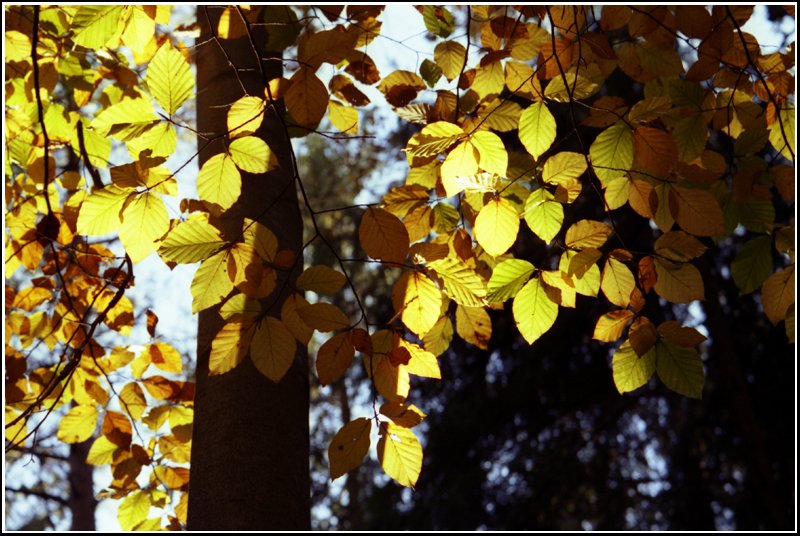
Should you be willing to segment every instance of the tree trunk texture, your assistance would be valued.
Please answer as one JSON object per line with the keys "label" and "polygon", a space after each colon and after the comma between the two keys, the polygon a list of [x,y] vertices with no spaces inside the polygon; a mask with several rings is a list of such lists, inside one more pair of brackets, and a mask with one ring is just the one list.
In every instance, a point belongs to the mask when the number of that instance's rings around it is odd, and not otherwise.
{"label": "tree trunk texture", "polygon": [[95,517],[95,511],[97,504],[94,491],[93,466],[88,464],[86,460],[92,441],[86,441],[79,443],[71,444],[68,457],[70,494],[66,502],[72,514],[71,531],[92,532],[96,530]]}
{"label": "tree trunk texture", "polygon": [[[189,530],[310,530],[309,421],[308,367],[305,350],[299,350],[293,366],[277,385],[258,372],[249,357],[232,371],[218,376],[208,376],[208,364],[211,342],[223,323],[216,306],[199,314],[196,390],[188,519]],[[226,115],[230,104],[245,95],[233,70],[235,65],[248,95],[264,97],[265,84],[258,66],[259,60],[268,76],[279,77],[282,65],[273,54],[260,50],[263,56],[272,56],[272,62],[256,59],[249,37],[214,40],[209,23],[216,25],[222,10],[208,6],[197,6],[201,32],[197,50],[197,129],[204,134],[217,135],[226,131]],[[292,172],[290,148],[278,117],[269,112],[258,135],[266,141],[280,162],[279,168],[264,175],[243,174],[242,194],[232,209],[225,213],[223,225],[229,239],[241,231],[244,217],[257,218],[278,236],[280,249],[289,249],[302,256],[302,224]],[[279,273],[275,292],[264,301],[271,315],[279,316],[280,306],[289,293],[284,287],[297,276],[297,270],[290,275]],[[200,165],[212,156],[223,151],[227,138],[221,138],[200,151]],[[266,41],[263,26],[253,28],[255,44],[262,49]],[[220,44],[234,64],[230,66]],[[259,216],[267,206],[272,206],[266,214]]]}

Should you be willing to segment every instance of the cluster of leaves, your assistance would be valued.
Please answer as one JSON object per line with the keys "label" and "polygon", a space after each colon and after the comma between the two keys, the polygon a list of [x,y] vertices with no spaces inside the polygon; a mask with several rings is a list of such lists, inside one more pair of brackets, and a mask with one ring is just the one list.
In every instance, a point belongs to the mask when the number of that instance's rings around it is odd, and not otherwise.
{"label": "cluster of leaves", "polygon": [[[196,179],[198,199],[180,201],[181,217],[171,219],[163,198],[177,196],[176,171],[164,165],[176,144],[182,114],[195,89],[187,50],[167,35],[153,35],[154,25],[167,21],[167,7],[93,6],[19,10],[7,27],[6,173],[8,274],[24,266],[26,286],[8,288],[7,373],[7,440],[18,444],[34,411],[72,405],[61,421],[58,438],[66,442],[90,439],[103,415],[102,433],[92,446],[89,463],[111,464],[116,478],[108,494],[125,498],[119,511],[123,528],[149,528],[148,511],[186,489],[193,384],[144,374],[150,364],[167,373],[181,373],[178,353],[158,340],[139,352],[102,346],[92,338],[100,323],[125,335],[133,322],[132,305],[124,296],[135,264],[156,251],[166,263],[201,263],[192,282],[193,312],[218,306],[225,323],[213,340],[208,373],[225,374],[249,357],[269,380],[280,382],[301,346],[309,346],[315,331],[334,334],[319,346],[315,366],[322,386],[339,381],[359,356],[381,403],[372,416],[346,422],[329,445],[332,479],[358,467],[370,449],[373,424],[378,430],[377,455],[386,473],[402,485],[414,486],[422,467],[422,448],[412,429],[426,417],[410,400],[410,376],[441,378],[437,357],[447,350],[454,335],[484,350],[491,344],[493,312],[509,307],[521,335],[531,345],[551,328],[560,310],[603,295],[611,309],[597,320],[594,339],[618,345],[611,368],[620,393],[638,389],[656,373],[667,387],[686,396],[700,397],[704,379],[699,332],[674,321],[652,323],[660,306],[706,298],[699,260],[718,241],[748,236],[729,268],[743,295],[760,289],[764,312],[774,325],[785,320],[788,337],[794,335],[794,227],[774,207],[794,202],[794,101],[793,52],[765,54],[754,38],[740,29],[753,10],[745,7],[523,7],[467,7],[463,35],[455,38],[457,17],[441,6],[419,8],[435,45],[416,73],[400,69],[383,76],[365,50],[379,36],[381,7],[320,8],[323,16],[300,20],[291,8],[226,8],[213,39],[251,38],[253,25],[271,23],[267,50],[297,49],[291,73],[268,82],[263,95],[247,95],[229,106],[224,151],[205,161]],[[236,238],[224,237],[218,220],[241,195],[242,173],[269,174],[279,161],[257,131],[273,107],[287,110],[277,116],[287,137],[313,134],[325,117],[344,135],[358,133],[359,108],[370,104],[365,87],[374,85],[400,118],[423,127],[406,142],[408,177],[362,215],[357,237],[366,256],[397,274],[391,298],[397,315],[385,322],[371,320],[336,248],[317,233],[338,259],[338,267],[310,266],[293,283],[285,277],[302,259],[301,252],[280,249],[280,236],[256,220],[246,220]],[[614,215],[631,209],[658,234],[648,251],[632,251]],[[354,295],[362,315],[356,322],[320,297],[346,288]],[[642,85],[644,98],[633,103],[606,90],[612,76]],[[513,247],[521,239],[538,241],[544,254],[532,260],[514,258]],[[58,151],[80,160],[94,182],[90,192],[77,170],[55,162]],[[121,260],[92,238],[118,232],[127,255]],[[25,350],[42,342],[59,358],[39,368]],[[576,220],[570,215],[581,202],[595,204],[603,218]],[[131,163],[110,166],[111,139],[128,151]],[[133,379],[118,390],[109,375],[129,365]],[[132,441],[137,421],[155,434],[147,444]],[[151,483],[141,487],[135,479],[144,465],[153,467]],[[181,493],[172,526],[185,521],[185,493]],[[268,314],[270,299],[282,304],[279,317]],[[321,66],[334,72],[325,86]],[[694,53],[696,60],[681,59],[680,50]],[[134,68],[119,49],[131,51]],[[104,183],[96,168],[109,169]]]}

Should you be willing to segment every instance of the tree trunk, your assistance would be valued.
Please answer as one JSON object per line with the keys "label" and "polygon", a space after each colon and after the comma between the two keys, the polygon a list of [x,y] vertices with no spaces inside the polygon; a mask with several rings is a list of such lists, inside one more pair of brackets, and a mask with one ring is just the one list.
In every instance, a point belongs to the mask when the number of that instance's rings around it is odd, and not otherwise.
{"label": "tree trunk", "polygon": [[[277,385],[259,373],[249,358],[230,372],[217,376],[208,376],[208,362],[211,342],[223,323],[216,306],[199,314],[196,391],[188,519],[188,529],[196,530],[310,530],[310,501],[308,405],[308,368],[305,349],[298,351],[294,365]],[[204,134],[217,135],[226,131],[226,116],[229,105],[244,95],[239,78],[248,95],[263,97],[265,85],[249,38],[214,39],[209,23],[216,25],[222,9],[198,6],[201,34],[197,51],[197,129]],[[224,232],[231,238],[241,231],[244,217],[257,218],[276,234],[280,247],[302,255],[302,224],[291,167],[290,148],[277,115],[269,112],[258,135],[266,141],[281,163],[279,168],[265,175],[243,174],[242,194],[237,202],[223,217]],[[279,274],[276,291],[263,302],[273,316],[279,316],[280,306],[289,294],[283,287],[298,274]],[[223,137],[200,151],[200,164],[224,150]],[[280,77],[281,62],[262,62],[264,72],[271,77]],[[253,28],[255,44],[262,48],[266,41],[263,26]],[[220,46],[239,70],[238,79]],[[260,215],[267,206],[271,207],[266,214]],[[260,50],[263,57],[271,55]]]}
{"label": "tree trunk", "polygon": [[71,444],[68,458],[70,495],[66,502],[72,514],[71,531],[92,532],[96,530],[95,517],[95,511],[97,503],[94,492],[94,482],[93,477],[94,467],[85,462],[92,442],[87,441],[79,443]]}

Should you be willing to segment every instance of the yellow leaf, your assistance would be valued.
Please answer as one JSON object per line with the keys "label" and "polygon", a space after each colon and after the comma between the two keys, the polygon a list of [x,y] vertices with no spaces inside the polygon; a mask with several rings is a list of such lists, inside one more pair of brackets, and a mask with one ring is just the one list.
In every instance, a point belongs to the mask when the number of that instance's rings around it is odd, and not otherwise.
{"label": "yellow leaf", "polygon": [[475,77],[470,87],[478,96],[482,100],[492,95],[497,96],[504,90],[505,78],[502,62],[499,61],[478,67],[475,72]]}
{"label": "yellow leaf", "polygon": [[[123,42],[129,47],[134,54],[134,60],[137,64],[147,60],[140,60],[137,53],[142,53],[147,54],[146,58],[150,58],[154,53],[147,50],[150,43],[154,43],[155,29],[155,21],[145,13],[143,7],[137,6],[131,6],[130,16],[122,36]],[[194,78],[187,64],[186,68],[191,78],[193,88]],[[169,24],[168,18],[165,24]],[[169,7],[167,6],[158,6],[161,7]]]}
{"label": "yellow leaf", "polygon": [[612,180],[619,177],[625,176],[632,166],[634,153],[632,130],[623,122],[617,122],[600,133],[590,147],[591,162],[595,173],[604,187]]}
{"label": "yellow leaf", "polygon": [[346,281],[344,274],[329,267],[324,265],[315,265],[308,268],[297,278],[296,285],[298,289],[327,294],[335,293],[343,287]]}
{"label": "yellow leaf", "polygon": [[491,320],[487,312],[483,308],[477,307],[466,307],[458,305],[456,309],[456,331],[462,339],[484,350],[488,350],[488,342],[491,338],[492,330]]}
{"label": "yellow leaf", "polygon": [[612,311],[601,316],[598,320],[594,329],[593,338],[600,341],[607,342],[614,342],[620,338],[623,332],[625,327],[634,316],[634,312],[627,310]]}
{"label": "yellow leaf", "polygon": [[352,333],[349,331],[334,336],[324,343],[320,348],[317,356],[316,365],[317,372],[321,385],[325,386],[330,384],[341,378],[351,365],[355,355],[355,351],[352,339]]}
{"label": "yellow leaf", "polygon": [[147,518],[151,504],[151,499],[149,494],[145,490],[137,489],[129,494],[119,505],[118,514],[118,518],[121,528],[126,531],[133,530],[136,526]]}
{"label": "yellow leaf", "polygon": [[423,454],[421,445],[412,431],[390,422],[383,422],[381,426],[381,434],[378,444],[378,457],[382,467],[387,474],[401,485],[413,488],[421,471]]}
{"label": "yellow leaf", "polygon": [[555,237],[561,229],[564,217],[563,208],[561,204],[553,200],[553,195],[543,188],[540,188],[530,194],[525,203],[524,214],[525,220],[532,232],[533,232],[546,243],[550,243]]}
{"label": "yellow leaf", "polygon": [[691,260],[702,255],[708,248],[704,245],[695,237],[681,231],[669,231],[658,238],[654,245],[655,253],[670,260],[681,262]]}
{"label": "yellow leaf", "polygon": [[475,221],[474,230],[475,238],[485,251],[494,257],[504,254],[515,243],[519,229],[519,215],[511,202],[504,198],[499,197],[489,201],[481,210]]}
{"label": "yellow leaf", "polygon": [[447,198],[459,194],[463,189],[456,180],[460,177],[475,175],[479,169],[479,154],[475,146],[467,141],[463,141],[456,146],[447,156],[441,167],[441,179]]}
{"label": "yellow leaf", "polygon": [[113,443],[105,436],[99,436],[93,443],[87,455],[86,462],[91,465],[106,465],[112,463],[118,452],[123,450]]}
{"label": "yellow leaf", "polygon": [[122,209],[128,197],[132,190],[128,188],[120,188],[112,184],[95,191],[84,200],[81,206],[77,223],[77,233],[92,236],[99,236],[119,231],[120,226]]}
{"label": "yellow leaf", "polygon": [[344,425],[336,434],[330,444],[328,452],[331,480],[334,480],[359,466],[368,452],[370,444],[371,420],[366,418],[358,418]]}
{"label": "yellow leaf", "polygon": [[542,179],[546,182],[559,185],[569,185],[572,181],[577,179],[586,171],[587,167],[585,156],[579,153],[564,151],[550,156],[545,163],[542,173]]}
{"label": "yellow leaf", "polygon": [[58,439],[65,443],[77,443],[85,441],[91,437],[95,430],[97,422],[98,412],[96,406],[75,406],[63,417],[60,423],[57,434]]}
{"label": "yellow leaf", "polygon": [[357,110],[350,106],[345,106],[331,99],[328,105],[328,114],[332,125],[340,131],[347,134],[357,134],[359,126],[359,115]]}
{"label": "yellow leaf", "polygon": [[12,62],[25,61],[30,59],[31,49],[31,38],[19,31],[12,30],[5,32],[5,42],[4,49],[6,62]]}
{"label": "yellow leaf", "polygon": [[192,312],[196,313],[220,302],[233,288],[233,283],[228,275],[227,267],[228,261],[227,251],[221,251],[202,262],[194,276],[191,286],[191,292],[193,297]]}
{"label": "yellow leaf", "polygon": [[792,265],[776,272],[769,277],[762,286],[762,303],[765,314],[773,325],[776,325],[787,317],[787,312],[790,307],[795,301],[794,263]]}
{"label": "yellow leaf", "polygon": [[222,153],[212,157],[204,163],[197,177],[197,189],[200,199],[217,205],[224,210],[229,209],[239,197],[241,192],[241,175],[229,154]]}
{"label": "yellow leaf", "polygon": [[472,134],[469,141],[479,151],[479,165],[484,171],[502,176],[506,176],[508,161],[508,154],[502,141],[496,134],[488,131],[479,131]]}
{"label": "yellow leaf", "polygon": [[625,341],[614,354],[612,361],[612,368],[615,385],[620,393],[624,393],[632,391],[646,384],[652,376],[656,368],[656,350],[652,349],[640,358],[633,349],[628,341]]}
{"label": "yellow leaf", "polygon": [[532,104],[522,112],[519,122],[519,137],[528,152],[537,160],[547,151],[555,140],[557,128],[555,119],[545,104],[540,102]]}
{"label": "yellow leaf", "polygon": [[421,423],[427,415],[412,404],[407,406],[401,403],[395,401],[393,402],[387,402],[381,405],[379,412],[388,417],[397,425],[406,428],[411,428]]}
{"label": "yellow leaf", "polygon": [[279,319],[268,316],[260,323],[253,335],[250,347],[250,355],[257,369],[265,376],[274,382],[279,382],[290,368],[294,360],[296,352],[296,341],[292,334]]}
{"label": "yellow leaf", "polygon": [[453,334],[453,330],[451,320],[447,315],[437,320],[435,325],[424,335],[423,340],[425,349],[432,353],[433,355],[438,356],[445,352],[449,347]]}
{"label": "yellow leaf", "polygon": [[672,105],[672,100],[666,96],[657,96],[646,98],[635,103],[627,113],[629,123],[645,123],[659,118],[671,109]]}
{"label": "yellow leaf", "polygon": [[185,221],[179,224],[171,230],[159,248],[160,255],[166,260],[182,264],[188,264],[204,260],[225,246],[226,242],[222,238],[218,229],[209,223],[207,214],[194,214]]}
{"label": "yellow leaf", "polygon": [[310,304],[299,294],[293,294],[286,299],[281,308],[281,320],[287,327],[294,336],[302,345],[307,346],[310,340],[313,335],[314,329],[306,324],[300,317],[297,310]]}
{"label": "yellow leaf", "polygon": [[602,253],[598,249],[591,247],[582,250],[570,258],[567,274],[571,277],[575,276],[581,279],[587,271],[602,257]]}
{"label": "yellow leaf", "polygon": [[[573,276],[574,289],[577,293],[588,296],[596,296],[600,289],[601,277],[600,270],[597,264],[592,263],[582,277],[577,277],[577,275]],[[568,250],[563,253],[559,263],[559,270],[565,273],[569,273],[569,268],[572,263],[572,259],[579,254],[574,251]]]}
{"label": "yellow leaf", "polygon": [[298,125],[305,127],[313,127],[318,124],[324,115],[328,105],[329,96],[326,87],[315,74],[313,68],[301,67],[290,79],[291,85],[283,97],[289,112]]}
{"label": "yellow leaf", "polygon": [[179,373],[182,371],[182,362],[180,354],[175,348],[164,342],[157,342],[148,346],[148,350],[150,354],[150,359],[154,366],[166,372]]}
{"label": "yellow leaf", "polygon": [[73,41],[77,44],[90,49],[98,49],[104,46],[120,28],[121,20],[125,6],[117,5],[91,5],[87,6],[80,6],[73,16],[71,26],[74,34]]}
{"label": "yellow leaf", "polygon": [[448,81],[451,81],[458,76],[461,72],[466,60],[466,51],[465,47],[456,41],[443,41],[436,46],[434,50],[434,59],[436,63],[441,69]]}
{"label": "yellow leaf", "polygon": [[427,125],[418,133],[411,137],[407,145],[405,150],[409,155],[423,157],[438,155],[446,150],[464,136],[462,128],[452,123],[444,121],[437,121]]}
{"label": "yellow leaf", "polygon": [[394,263],[403,263],[408,252],[409,246],[408,232],[403,224],[397,217],[382,209],[369,207],[363,215],[359,228],[359,240],[363,249],[371,258]]}
{"label": "yellow leaf", "polygon": [[467,306],[476,307],[484,305],[486,294],[486,285],[477,273],[467,265],[458,260],[450,257],[428,263],[428,267],[436,273],[444,284],[444,289],[451,298],[459,304]]}
{"label": "yellow leaf", "polygon": [[91,123],[91,128],[98,136],[105,137],[111,136],[122,141],[129,141],[142,135],[161,121],[155,114],[151,101],[144,98],[128,98],[110,106],[96,116]]}
{"label": "yellow leaf", "polygon": [[404,273],[397,281],[393,289],[392,297],[395,311],[399,313],[404,324],[414,333],[421,337],[430,330],[439,318],[442,301],[442,293],[431,280],[422,273],[410,271]]}
{"label": "yellow leaf", "polygon": [[672,390],[680,394],[693,398],[701,398],[704,381],[704,372],[701,358],[696,349],[676,346],[662,339],[657,342],[655,349],[655,358],[656,370],[661,381]]}
{"label": "yellow leaf", "polygon": [[[25,419],[21,419],[15,424],[5,428],[5,437],[7,441],[13,444],[21,444],[23,438],[25,438],[28,433]],[[10,423],[21,414],[8,407],[5,407],[5,423]]]}
{"label": "yellow leaf", "polygon": [[277,167],[278,165],[277,159],[265,141],[255,136],[245,136],[236,139],[231,142],[228,149],[231,158],[236,166],[243,171],[251,173],[265,173]]}
{"label": "yellow leaf", "polygon": [[194,77],[184,56],[172,47],[169,39],[158,50],[148,65],[145,81],[151,94],[165,111],[170,115],[174,114],[192,94],[194,89]]}
{"label": "yellow leaf", "polygon": [[264,119],[266,104],[264,100],[260,98],[251,96],[245,96],[234,102],[227,114],[227,129],[231,138],[236,138],[242,136],[248,136],[256,132],[260,127]]}
{"label": "yellow leaf", "polygon": [[517,293],[528,280],[535,268],[532,264],[526,261],[517,259],[509,259],[500,263],[495,266],[487,286],[488,293],[487,298],[487,302],[491,303],[502,302],[517,295]]}
{"label": "yellow leaf", "polygon": [[609,226],[601,222],[590,220],[580,220],[571,226],[567,231],[565,239],[566,245],[571,248],[585,248],[589,247],[598,248],[604,244],[613,231]]}
{"label": "yellow leaf", "polygon": [[725,225],[722,211],[716,199],[710,192],[700,189],[672,186],[669,195],[669,204],[672,215],[680,227],[689,233],[699,236],[722,236],[725,232]]}
{"label": "yellow leaf", "polygon": [[270,262],[274,262],[278,251],[279,244],[277,238],[271,230],[260,222],[245,218],[244,222],[242,239],[244,243],[253,246],[260,257],[265,261]]}
{"label": "yellow leaf", "polygon": [[350,322],[346,315],[335,305],[327,303],[314,303],[297,309],[298,314],[305,324],[319,331],[326,332],[346,328],[350,326]]}
{"label": "yellow leaf", "polygon": [[410,357],[408,364],[404,366],[408,374],[436,379],[441,379],[441,374],[438,362],[434,355],[415,344],[400,338],[399,346],[407,350]]}
{"label": "yellow leaf", "polygon": [[769,128],[769,141],[778,152],[790,162],[795,162],[795,134],[796,130],[795,121],[795,108],[791,105],[784,108],[779,111],[775,120]]}
{"label": "yellow leaf", "polygon": [[253,246],[245,243],[236,243],[228,250],[229,254],[227,267],[228,275],[234,286],[249,298],[258,299],[266,297],[274,290],[277,278],[276,272],[271,268],[264,266],[260,257]]}
{"label": "yellow leaf", "polygon": [[657,293],[665,299],[674,303],[686,303],[696,300],[704,300],[704,286],[701,274],[696,267],[688,263],[677,265],[661,259],[655,259],[655,265],[657,277],[654,287]]}
{"label": "yellow leaf", "polygon": [[247,355],[254,332],[254,323],[252,319],[245,319],[226,322],[217,333],[213,341],[209,359],[209,375],[223,374],[239,365]]}
{"label": "yellow leaf", "polygon": [[531,344],[551,328],[555,321],[558,313],[558,305],[551,301],[541,283],[538,279],[532,279],[521,289],[514,299],[512,310],[517,327],[527,342]]}
{"label": "yellow leaf", "polygon": [[165,205],[158,195],[147,192],[133,196],[122,212],[122,222],[119,233],[121,241],[133,263],[139,262],[157,250],[159,246],[157,242],[169,229],[169,217]]}
{"label": "yellow leaf", "polygon": [[627,307],[630,302],[630,297],[631,293],[635,287],[635,279],[629,268],[624,263],[612,258],[608,258],[604,266],[601,283],[601,287],[604,293],[610,302],[621,307]]}
{"label": "yellow leaf", "polygon": [[379,393],[390,401],[407,398],[409,390],[409,375],[404,365],[393,365],[388,355],[397,345],[398,336],[387,330],[380,330],[371,335],[373,350],[371,358],[368,353],[362,352],[365,369],[369,377],[373,377],[375,386]]}

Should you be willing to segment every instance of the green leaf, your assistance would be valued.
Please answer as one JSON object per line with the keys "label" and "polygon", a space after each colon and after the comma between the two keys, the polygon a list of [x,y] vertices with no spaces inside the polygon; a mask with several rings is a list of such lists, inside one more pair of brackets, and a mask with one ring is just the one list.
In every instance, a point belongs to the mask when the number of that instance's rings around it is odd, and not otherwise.
{"label": "green leaf", "polygon": [[197,188],[200,199],[217,205],[224,210],[229,209],[239,197],[241,192],[241,175],[232,159],[229,155],[222,153],[212,157],[204,163],[197,177]]}
{"label": "green leaf", "polygon": [[118,518],[121,528],[126,531],[131,531],[137,525],[146,519],[152,503],[150,496],[145,490],[137,489],[126,496],[119,505],[118,514]]}
{"label": "green leaf", "polygon": [[615,384],[620,394],[632,391],[645,385],[652,376],[656,369],[656,349],[654,348],[645,353],[643,356],[639,357],[631,346],[629,341],[625,341],[614,354],[612,361],[612,371]]}
{"label": "green leaf", "polygon": [[604,293],[610,302],[621,307],[625,307],[629,306],[631,293],[635,287],[635,279],[629,268],[624,263],[612,258],[608,258],[604,267],[601,282],[601,287]]}
{"label": "green leaf", "polygon": [[558,314],[558,305],[549,299],[544,287],[538,279],[531,279],[519,292],[514,299],[512,310],[516,324],[520,332],[530,345],[534,342],[552,327]]}
{"label": "green leaf", "polygon": [[261,306],[257,300],[250,298],[243,294],[236,294],[225,302],[220,309],[220,316],[225,320],[230,320],[235,317],[253,317],[258,315],[261,311]]}
{"label": "green leaf", "polygon": [[246,136],[234,140],[230,143],[229,152],[231,158],[238,168],[246,172],[253,173],[265,173],[277,167],[277,159],[265,141],[255,136]]}
{"label": "green leaf", "polygon": [[545,103],[534,103],[523,111],[519,120],[519,138],[529,153],[537,160],[550,148],[556,137],[557,126],[554,118]]}
{"label": "green leaf", "polygon": [[750,293],[758,289],[769,276],[772,270],[771,239],[767,236],[760,236],[749,241],[739,250],[731,265],[731,270],[733,278],[742,295]]}
{"label": "green leaf", "polygon": [[165,205],[158,195],[148,192],[132,195],[132,198],[122,211],[122,222],[119,233],[120,239],[133,263],[139,262],[157,250],[159,246],[157,242],[169,229],[169,217]]}
{"label": "green leaf", "polygon": [[553,184],[568,184],[577,179],[586,171],[587,167],[585,156],[579,153],[564,151],[550,156],[545,163],[542,174],[542,179],[546,182]]}
{"label": "green leaf", "polygon": [[227,243],[222,238],[219,230],[208,222],[208,216],[203,214],[191,215],[188,220],[179,224],[171,230],[159,249],[160,255],[166,260],[182,264],[189,264],[204,260]]}
{"label": "green leaf", "polygon": [[80,6],[73,17],[71,27],[74,34],[73,41],[77,44],[90,49],[98,49],[104,46],[114,35],[120,26],[123,12],[126,6],[116,5],[92,5],[90,6]]}
{"label": "green leaf", "polygon": [[100,236],[118,231],[121,223],[121,212],[128,196],[133,191],[129,188],[120,188],[112,184],[101,189],[96,190],[83,201],[80,210],[77,223],[77,233],[92,236]]}
{"label": "green leaf", "polygon": [[704,384],[704,372],[701,358],[696,349],[677,346],[662,339],[657,342],[655,349],[656,357],[656,370],[660,379],[668,388],[682,395],[697,399],[701,398]]}
{"label": "green leaf", "polygon": [[419,71],[420,75],[429,87],[434,87],[443,74],[441,67],[429,59],[425,59],[420,66]]}
{"label": "green leaf", "polygon": [[158,123],[160,119],[155,115],[151,101],[144,98],[126,98],[121,101],[110,106],[100,113],[91,123],[91,128],[95,130],[98,135],[104,137],[111,136],[122,141],[128,141],[138,137]]}
{"label": "green leaf", "polygon": [[[597,296],[598,292],[600,288],[601,278],[600,270],[597,264],[592,264],[584,274],[580,277],[573,277],[574,288],[577,293],[588,296]],[[577,252],[568,250],[563,253],[559,263],[559,270],[568,274],[571,263],[571,259],[577,255]]]}
{"label": "green leaf", "polygon": [[331,481],[359,466],[368,452],[370,444],[371,420],[366,418],[358,418],[344,425],[336,434],[330,444],[328,451]]}
{"label": "green leaf", "polygon": [[148,66],[145,81],[150,92],[162,108],[170,115],[174,114],[187,99],[191,97],[194,89],[194,78],[188,63],[183,55],[172,47],[171,43],[168,39],[154,55]]}
{"label": "green leaf", "polygon": [[423,273],[408,271],[403,274],[395,284],[392,294],[392,299],[395,310],[400,315],[403,322],[409,330],[421,337],[430,330],[439,318],[442,304],[442,294],[438,287]]}
{"label": "green leaf", "polygon": [[528,280],[535,269],[534,265],[525,260],[515,259],[509,259],[496,265],[487,286],[488,292],[486,300],[490,303],[504,302],[508,299],[513,298]]}
{"label": "green leaf", "polygon": [[191,292],[193,297],[192,308],[193,314],[219,303],[233,288],[233,284],[227,272],[228,256],[228,251],[222,251],[203,261],[195,274],[191,286]]}
{"label": "green leaf", "polygon": [[494,173],[501,176],[506,176],[508,161],[508,154],[502,141],[496,134],[488,131],[480,131],[472,134],[470,141],[479,153],[479,167],[489,173]]}
{"label": "green leaf", "polygon": [[519,229],[519,215],[511,202],[504,198],[498,197],[487,202],[476,217],[473,232],[476,240],[487,253],[494,257],[504,254],[515,243]]}
{"label": "green leaf", "polygon": [[791,162],[795,162],[795,108],[793,106],[781,109],[778,113],[780,120],[776,119],[770,127],[769,140],[775,149],[785,158]]}
{"label": "green leaf", "polygon": [[531,193],[527,199],[525,204],[524,215],[525,220],[531,230],[545,242],[549,244],[558,233],[562,226],[564,217],[563,206],[559,203],[553,200],[553,196],[549,192],[542,188]]}
{"label": "green leaf", "polygon": [[631,129],[624,122],[617,122],[600,133],[590,147],[591,160],[594,171],[604,188],[608,182],[616,178],[625,176],[632,166],[634,157],[633,136]]}

